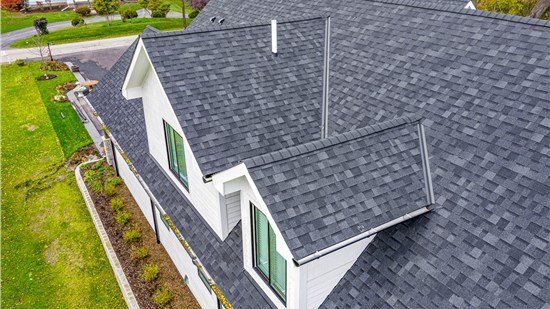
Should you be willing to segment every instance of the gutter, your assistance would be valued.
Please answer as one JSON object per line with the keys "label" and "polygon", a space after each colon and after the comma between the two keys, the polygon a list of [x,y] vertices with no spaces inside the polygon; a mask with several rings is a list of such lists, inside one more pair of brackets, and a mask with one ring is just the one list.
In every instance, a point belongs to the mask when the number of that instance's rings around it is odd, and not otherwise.
{"label": "gutter", "polygon": [[373,235],[381,231],[405,221],[426,213],[429,212],[429,208],[426,206],[419,209],[399,217],[355,236],[348,239],[344,241],[333,245],[324,249],[318,251],[299,260],[293,259],[295,265],[300,266],[310,262],[342,248],[364,239]]}

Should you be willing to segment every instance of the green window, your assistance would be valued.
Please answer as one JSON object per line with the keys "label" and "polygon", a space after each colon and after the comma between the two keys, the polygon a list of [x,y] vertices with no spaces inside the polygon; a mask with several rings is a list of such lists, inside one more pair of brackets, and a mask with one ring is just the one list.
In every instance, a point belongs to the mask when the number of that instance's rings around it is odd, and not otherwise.
{"label": "green window", "polygon": [[276,250],[276,238],[273,229],[269,224],[266,216],[251,203],[253,214],[254,249],[254,266],[264,278],[267,282],[281,298],[284,302],[286,299],[286,261]]}
{"label": "green window", "polygon": [[188,189],[188,182],[186,165],[184,149],[183,139],[168,123],[164,122],[165,135],[167,147],[169,166],[170,169],[182,183]]}

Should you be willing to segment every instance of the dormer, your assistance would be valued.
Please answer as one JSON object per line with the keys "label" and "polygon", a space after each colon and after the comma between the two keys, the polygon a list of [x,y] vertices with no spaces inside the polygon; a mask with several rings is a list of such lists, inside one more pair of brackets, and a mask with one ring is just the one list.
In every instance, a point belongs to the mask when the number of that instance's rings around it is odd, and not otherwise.
{"label": "dormer", "polygon": [[[162,33],[148,30],[141,35],[123,84],[122,93],[129,100],[135,100],[135,104],[142,104],[146,126],[149,154],[165,173],[182,195],[188,198],[203,218],[223,241],[241,219],[241,194],[228,187],[218,191],[207,180],[212,175],[228,168],[240,160],[320,138],[321,110],[319,100],[321,96],[323,68],[319,66],[323,59],[322,45],[326,20],[320,16],[304,20],[282,21],[272,24],[230,27],[211,30],[190,30]],[[275,36],[270,35],[274,26],[278,29]],[[277,43],[276,50],[271,49],[274,38]]]}
{"label": "dormer", "polygon": [[240,187],[241,202],[244,268],[278,308],[315,308],[320,305],[379,231],[428,212],[434,199],[433,195],[424,130],[419,118],[413,115],[403,117],[342,134],[292,147],[245,160],[232,168],[211,176],[214,187],[221,192],[228,187]]}

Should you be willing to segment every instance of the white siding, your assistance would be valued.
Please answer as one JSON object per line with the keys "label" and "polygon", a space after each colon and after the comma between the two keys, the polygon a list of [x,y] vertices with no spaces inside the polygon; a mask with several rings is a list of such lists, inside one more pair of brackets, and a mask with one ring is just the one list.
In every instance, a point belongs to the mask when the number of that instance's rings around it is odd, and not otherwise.
{"label": "white siding", "polygon": [[151,202],[149,197],[133,173],[122,157],[117,149],[115,149],[114,154],[115,154],[116,162],[118,167],[118,171],[120,176],[124,181],[130,192],[134,198],[150,225],[153,227],[154,225],[151,206]]}
{"label": "white siding", "polygon": [[[154,71],[149,70],[144,80],[142,90],[144,111],[149,148],[151,155],[166,172],[179,189],[191,202],[204,219],[217,234],[221,238],[223,238],[219,194],[215,189],[211,183],[204,183],[202,179],[203,175],[193,154],[183,131],[168,99]],[[166,143],[164,133],[164,129],[163,120],[167,122],[171,127],[183,137],[184,141],[185,155],[189,186],[189,191],[185,188],[169,169]]]}
{"label": "white siding", "polygon": [[347,272],[374,237],[374,235],[365,239],[312,261],[302,266],[306,277],[304,290],[306,297],[307,308],[318,308],[344,275]]}
{"label": "white siding", "polygon": [[239,191],[228,194],[225,195],[225,204],[227,215],[227,219],[228,229],[230,232],[241,219],[241,210],[240,191]]}
{"label": "white siding", "polygon": [[[217,298],[213,292],[210,293],[199,277],[197,268],[188,254],[175,235],[162,220],[159,211],[155,210],[156,217],[160,241],[168,253],[183,278],[187,275],[189,279],[188,286],[202,308],[217,308]],[[126,163],[117,151],[115,152],[120,176],[123,180],[142,211],[152,228],[154,228],[153,216],[149,197],[135,176],[131,171]]]}

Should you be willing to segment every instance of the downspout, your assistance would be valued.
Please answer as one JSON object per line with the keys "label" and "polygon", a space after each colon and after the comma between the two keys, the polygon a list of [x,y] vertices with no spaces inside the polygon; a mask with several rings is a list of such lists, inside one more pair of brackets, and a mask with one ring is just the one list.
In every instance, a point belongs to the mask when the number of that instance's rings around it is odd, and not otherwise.
{"label": "downspout", "polygon": [[331,19],[329,15],[325,22],[325,30],[324,53],[323,70],[322,109],[322,117],[321,136],[322,140],[328,136],[328,115],[329,93],[329,78],[330,70],[329,72],[330,60],[330,36],[331,38],[330,27]]}
{"label": "downspout", "polygon": [[423,214],[429,211],[429,207],[424,207],[419,209],[412,212],[406,214],[360,234],[350,238],[344,241],[318,251],[310,255],[298,260],[293,259],[296,266],[300,266],[319,258],[347,246],[371,236],[381,231],[391,227],[405,221]]}

